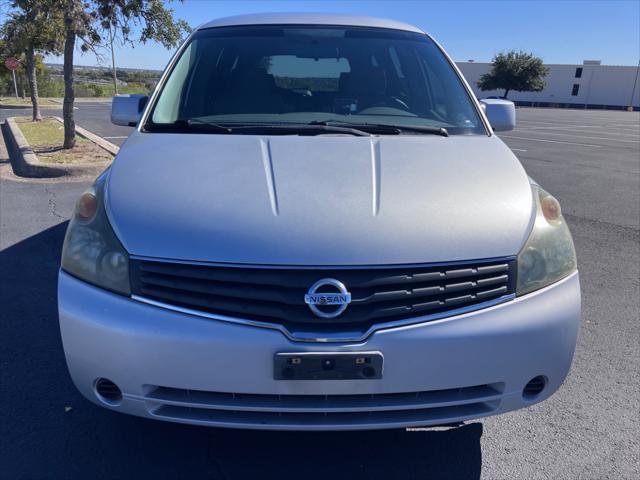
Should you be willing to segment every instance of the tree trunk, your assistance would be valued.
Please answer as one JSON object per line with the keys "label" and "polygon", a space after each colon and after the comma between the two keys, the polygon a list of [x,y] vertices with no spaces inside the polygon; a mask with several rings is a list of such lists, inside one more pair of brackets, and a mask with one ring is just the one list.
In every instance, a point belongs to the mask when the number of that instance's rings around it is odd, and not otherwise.
{"label": "tree trunk", "polygon": [[505,92],[503,98],[506,99],[507,99],[508,94],[510,90],[511,89],[505,89]]}
{"label": "tree trunk", "polygon": [[27,72],[29,86],[31,94],[31,99],[33,111],[32,112],[32,121],[38,121],[42,120],[40,109],[35,62],[35,51],[31,47],[26,50]]}
{"label": "tree trunk", "polygon": [[67,22],[64,49],[64,62],[63,66],[64,82],[64,89],[65,93],[63,105],[64,135],[64,141],[63,148],[68,149],[75,147],[75,135],[74,104],[75,96],[73,80],[73,60],[76,35],[75,31],[70,26]]}

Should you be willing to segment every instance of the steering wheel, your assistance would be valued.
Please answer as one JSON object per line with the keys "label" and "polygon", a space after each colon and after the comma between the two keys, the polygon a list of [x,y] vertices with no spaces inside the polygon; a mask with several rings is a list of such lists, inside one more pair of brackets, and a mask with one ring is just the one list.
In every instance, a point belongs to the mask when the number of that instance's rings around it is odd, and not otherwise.
{"label": "steering wheel", "polygon": [[388,97],[389,101],[390,99],[394,104],[390,106],[390,102],[387,101],[387,99],[381,101],[366,108],[379,107],[400,107],[403,111],[411,112],[411,107],[401,99],[394,96]]}

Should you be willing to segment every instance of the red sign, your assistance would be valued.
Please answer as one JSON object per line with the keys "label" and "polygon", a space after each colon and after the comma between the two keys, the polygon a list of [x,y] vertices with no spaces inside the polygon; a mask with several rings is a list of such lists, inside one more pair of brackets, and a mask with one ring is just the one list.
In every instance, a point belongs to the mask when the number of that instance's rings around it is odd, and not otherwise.
{"label": "red sign", "polygon": [[5,59],[5,66],[10,70],[16,70],[19,66],[19,61],[14,57],[9,57]]}

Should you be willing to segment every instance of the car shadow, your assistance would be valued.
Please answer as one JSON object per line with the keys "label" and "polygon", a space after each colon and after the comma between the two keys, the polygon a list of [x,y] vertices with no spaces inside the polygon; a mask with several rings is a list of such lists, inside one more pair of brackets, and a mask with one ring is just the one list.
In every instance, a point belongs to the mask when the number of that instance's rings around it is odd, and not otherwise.
{"label": "car shadow", "polygon": [[57,273],[62,242],[67,223],[63,222],[0,251],[0,341],[2,346],[0,362],[0,470],[5,478],[225,478],[319,478],[380,479],[411,478],[480,478],[482,424],[477,422],[449,429],[408,431],[396,430],[341,432],[278,432],[217,429],[160,422],[120,414],[97,407],[80,396],[67,373],[57,320]]}

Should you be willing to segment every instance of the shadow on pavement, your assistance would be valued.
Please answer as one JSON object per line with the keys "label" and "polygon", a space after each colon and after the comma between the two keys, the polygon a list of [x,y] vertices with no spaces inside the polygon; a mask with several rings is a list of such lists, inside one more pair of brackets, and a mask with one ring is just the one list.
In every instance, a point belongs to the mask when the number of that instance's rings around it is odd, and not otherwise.
{"label": "shadow on pavement", "polygon": [[58,327],[56,293],[59,256],[67,222],[46,230],[0,252],[1,365],[0,370],[0,471],[4,478],[217,478],[323,478],[435,479],[440,478],[480,478],[482,424],[476,423],[441,431],[407,431],[399,430],[362,432],[278,432],[213,429],[160,422],[122,415],[95,406],[80,396],[67,374]]}

